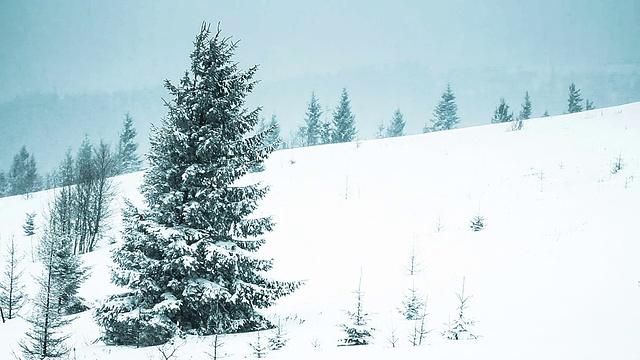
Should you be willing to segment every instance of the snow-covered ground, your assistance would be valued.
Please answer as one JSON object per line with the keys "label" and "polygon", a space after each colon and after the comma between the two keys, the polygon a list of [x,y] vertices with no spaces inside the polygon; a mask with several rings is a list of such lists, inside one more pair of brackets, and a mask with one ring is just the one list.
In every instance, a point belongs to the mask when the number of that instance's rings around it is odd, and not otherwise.
{"label": "snow-covered ground", "polygon": [[[258,212],[273,215],[277,225],[262,250],[262,255],[275,258],[274,277],[307,280],[301,289],[264,312],[283,321],[289,340],[287,347],[267,354],[272,359],[370,359],[375,358],[436,359],[640,359],[640,242],[638,227],[640,212],[640,103],[526,121],[523,130],[509,133],[507,123],[396,138],[279,151],[270,156],[264,173],[252,174],[248,180],[260,180],[272,187]],[[96,341],[99,331],[88,311],[79,315],[68,328],[73,359],[135,359],[162,358],[156,347],[140,349],[108,346]],[[51,193],[44,191],[27,200],[20,196],[0,199],[0,245],[4,248],[12,233],[26,255],[24,263],[32,275],[40,270],[31,260],[31,242],[21,232],[26,212],[42,212]],[[347,321],[345,310],[352,310],[361,269],[365,308],[371,315],[371,325],[376,328],[373,345],[353,347],[337,347],[342,334],[338,325]],[[115,246],[104,240],[99,250],[83,256],[85,264],[91,266],[91,276],[81,288],[81,295],[91,304],[119,290],[109,282],[110,250]],[[397,312],[412,281],[428,298],[428,333],[425,346],[413,347],[408,340],[411,324]],[[465,277],[465,294],[471,295],[467,315],[477,321],[475,332],[482,337],[471,341],[447,341],[440,334],[449,318],[456,315],[457,297]],[[29,324],[19,318],[0,325],[0,359],[10,359]],[[204,359],[210,351],[211,337],[189,337],[176,343],[178,359]],[[256,340],[256,333],[226,336],[222,351],[231,359],[253,357],[248,343]],[[137,189],[143,176],[138,173],[116,178],[121,197],[143,204]],[[420,272],[413,280],[407,274],[409,255],[414,245],[421,261]],[[477,233],[469,230],[470,219],[479,214],[485,218],[486,227]],[[625,167],[614,175],[610,170],[619,155]],[[393,349],[389,342],[392,327],[400,339]],[[120,218],[114,218],[112,235],[117,239]],[[35,292],[30,274],[25,276],[30,294]],[[20,314],[28,316],[28,305]],[[262,338],[272,335],[264,330]]]}

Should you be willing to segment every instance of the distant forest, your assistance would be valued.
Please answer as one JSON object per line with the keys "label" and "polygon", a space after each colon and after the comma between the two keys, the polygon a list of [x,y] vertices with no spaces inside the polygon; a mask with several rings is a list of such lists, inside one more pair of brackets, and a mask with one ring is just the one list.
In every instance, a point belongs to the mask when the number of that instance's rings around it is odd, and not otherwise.
{"label": "distant forest", "polygon": [[[581,90],[583,99],[589,99],[599,108],[640,101],[640,65],[615,66],[599,69],[576,70],[571,68],[539,70],[472,69],[438,74],[431,73],[421,63],[400,67],[362,69],[311,78],[296,78],[260,83],[248,100],[248,107],[263,107],[262,116],[269,120],[275,114],[281,128],[281,138],[288,142],[303,123],[312,91],[318,97],[326,122],[338,103],[342,89],[347,87],[358,132],[358,139],[371,139],[376,137],[376,131],[380,123],[389,124],[397,108],[401,109],[406,124],[404,134],[422,133],[423,126],[428,123],[444,89],[450,83],[455,94],[460,120],[458,127],[464,127],[488,124],[500,99],[504,98],[517,115],[525,92],[529,92],[532,104],[532,118],[540,117],[547,111],[552,117],[567,111],[567,87],[573,82]],[[0,169],[8,170],[14,157],[24,144],[35,157],[39,171],[45,173],[58,166],[69,148],[74,152],[87,136],[94,144],[102,140],[116,146],[125,113],[131,113],[138,134],[139,154],[145,154],[148,149],[148,137],[151,123],[158,125],[166,114],[162,99],[167,95],[160,83],[157,88],[134,91],[69,95],[45,94],[28,94],[0,103]]]}

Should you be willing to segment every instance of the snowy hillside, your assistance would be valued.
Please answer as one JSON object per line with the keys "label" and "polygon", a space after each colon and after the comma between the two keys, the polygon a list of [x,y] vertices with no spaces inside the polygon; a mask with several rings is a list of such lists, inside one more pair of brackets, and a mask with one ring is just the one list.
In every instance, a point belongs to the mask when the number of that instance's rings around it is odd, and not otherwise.
{"label": "snowy hillside", "polygon": [[[284,323],[288,345],[267,355],[270,359],[377,359],[640,359],[640,240],[637,227],[640,213],[640,102],[627,105],[526,121],[522,131],[509,132],[507,123],[396,138],[277,151],[267,160],[265,172],[249,176],[248,181],[260,180],[272,187],[258,212],[272,215],[277,225],[260,252],[275,259],[274,277],[307,281],[303,287],[264,312]],[[133,359],[162,358],[157,348],[110,347],[94,340],[100,335],[90,312],[84,312],[68,328],[73,359]],[[0,244],[3,250],[12,234],[26,256],[23,263],[34,276],[39,266],[31,261],[31,241],[21,231],[26,213],[36,211],[39,221],[51,193],[43,191],[26,200],[22,196],[0,199]],[[104,240],[99,250],[83,256],[84,264],[91,266],[91,278],[82,286],[80,295],[93,304],[120,290],[109,282],[110,251],[115,246]],[[353,309],[361,269],[365,310],[371,314],[370,325],[376,328],[371,346],[337,347],[343,335],[339,325],[348,321],[345,311]],[[426,344],[413,348],[408,339],[413,325],[397,311],[413,282],[428,298]],[[455,313],[464,276],[465,294],[471,296],[466,314],[476,320],[477,340],[448,341],[440,335]],[[19,317],[0,325],[0,360],[20,353],[18,343],[29,324]],[[256,341],[257,333],[227,336],[222,350],[231,360],[253,357],[249,342]],[[178,340],[177,359],[205,359],[213,339],[188,337],[184,343]],[[138,189],[143,175],[138,173],[116,178],[121,197],[143,205]],[[412,247],[420,260],[419,273],[412,278],[406,274]],[[485,229],[474,233],[468,225],[476,214],[485,218]],[[113,218],[112,236],[118,239],[119,216]],[[612,174],[612,166],[619,156],[622,160],[622,169]],[[35,293],[32,276],[26,275],[30,295]],[[391,347],[392,328],[399,341]],[[30,312],[27,305],[21,312],[24,317]]]}

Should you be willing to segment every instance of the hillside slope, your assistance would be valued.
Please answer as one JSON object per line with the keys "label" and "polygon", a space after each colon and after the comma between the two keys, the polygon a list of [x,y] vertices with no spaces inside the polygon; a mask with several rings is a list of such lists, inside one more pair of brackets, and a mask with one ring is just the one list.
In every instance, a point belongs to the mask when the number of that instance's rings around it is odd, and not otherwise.
{"label": "hillside slope", "polygon": [[[306,285],[265,313],[282,318],[290,340],[286,348],[269,353],[271,359],[329,358],[334,359],[406,358],[457,359],[640,359],[637,343],[640,339],[640,244],[637,227],[640,197],[640,103],[527,121],[522,131],[508,132],[506,123],[398,138],[278,151],[268,159],[265,172],[248,176],[246,181],[262,181],[272,187],[258,212],[272,215],[277,224],[261,253],[275,258],[274,277],[307,280]],[[79,315],[68,330],[74,334],[70,340],[77,359],[137,359],[160,357],[156,348],[137,349],[105,346],[93,341],[100,335],[88,312]],[[42,212],[51,193],[42,192],[27,200],[19,197],[0,199],[0,237],[3,249],[12,233],[25,253],[29,272],[36,275],[38,266],[30,261],[31,244],[20,229],[27,211]],[[346,321],[345,311],[354,308],[354,294],[361,269],[365,307],[376,330],[373,345],[358,347],[336,347],[342,335],[338,325]],[[397,310],[413,281],[428,297],[428,329],[425,346],[412,347],[408,340],[412,324],[402,319]],[[98,251],[84,256],[85,264],[92,266],[90,278],[80,290],[90,304],[120,290],[108,282],[109,251],[114,247],[105,240]],[[467,314],[478,321],[474,331],[482,337],[473,341],[448,341],[439,336],[449,318],[456,315],[457,298],[465,277],[465,294],[471,295]],[[28,324],[19,318],[0,325],[0,358],[10,358]],[[230,359],[251,357],[250,341],[255,341],[256,334],[228,335],[224,349]],[[179,359],[203,359],[212,339],[188,337],[178,350]],[[142,176],[138,173],[115,178],[122,196],[142,206],[138,190]],[[416,247],[421,262],[419,274],[412,279],[405,273],[411,248]],[[485,218],[486,227],[477,233],[469,230],[470,219],[479,214]],[[625,166],[614,175],[609,170],[619,155]],[[393,349],[388,342],[394,327],[399,340]],[[116,238],[121,219],[114,217],[112,235]]]}

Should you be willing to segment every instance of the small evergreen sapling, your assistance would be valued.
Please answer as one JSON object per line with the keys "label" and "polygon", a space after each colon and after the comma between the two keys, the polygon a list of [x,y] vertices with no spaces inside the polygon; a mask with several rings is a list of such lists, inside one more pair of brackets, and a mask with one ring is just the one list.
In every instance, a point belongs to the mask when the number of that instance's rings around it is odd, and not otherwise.
{"label": "small evergreen sapling", "polygon": [[59,300],[61,295],[58,284],[60,280],[59,275],[56,270],[58,260],[56,258],[57,244],[49,233],[45,232],[39,248],[39,255],[43,263],[42,273],[37,279],[39,290],[33,302],[34,307],[28,320],[31,324],[31,328],[26,334],[26,339],[19,342],[23,355],[29,359],[45,359],[62,357],[69,353],[69,348],[64,344],[70,335],[62,333],[61,327],[69,324],[69,320],[63,318],[63,309]]}
{"label": "small evergreen sapling", "polygon": [[36,214],[35,212],[33,213],[27,213],[26,215],[25,224],[24,222],[23,227],[24,235],[28,237],[29,237],[30,241],[31,247],[32,262],[35,262],[35,255],[33,243],[33,235],[35,235],[35,218]]}
{"label": "small evergreen sapling", "polygon": [[[20,267],[24,257],[19,255],[16,247],[14,238],[12,235],[7,246],[5,257],[5,268],[0,283],[0,309],[7,309],[6,318],[11,319],[16,317],[19,310],[24,304],[26,300],[25,287],[22,283],[21,278],[24,273],[24,269]],[[4,321],[4,313],[3,314],[3,323]]]}
{"label": "small evergreen sapling", "polygon": [[621,170],[623,169],[624,165],[621,154],[619,154],[616,158],[611,167],[611,171],[610,169],[611,174],[616,174]]}
{"label": "small evergreen sapling", "polygon": [[281,320],[279,317],[277,323],[273,331],[274,331],[273,336],[268,337],[269,346],[269,350],[273,350],[272,351],[281,349],[285,346],[288,341],[286,337],[286,333],[283,328],[284,326],[281,322]]}
{"label": "small evergreen sapling", "polygon": [[430,120],[432,124],[428,124],[424,126],[423,131],[424,133],[431,132],[454,129],[459,124],[460,120],[457,114],[457,105],[455,101],[455,96],[449,83],[444,93],[442,94],[441,99],[433,112],[432,117]]}
{"label": "small evergreen sapling", "polygon": [[249,343],[250,348],[251,346],[253,356],[257,358],[265,358],[269,350],[267,346],[262,339],[260,330],[259,332],[258,330],[257,335],[255,342],[253,342]]}
{"label": "small evergreen sapling", "polygon": [[475,325],[475,321],[466,317],[465,312],[468,307],[468,302],[471,296],[465,296],[464,294],[465,278],[463,278],[462,293],[455,293],[459,302],[457,317],[452,321],[447,324],[447,329],[441,333],[446,339],[453,340],[468,340],[477,339],[478,335],[474,334],[472,330]]}
{"label": "small evergreen sapling", "polygon": [[482,230],[484,227],[485,226],[484,221],[484,217],[480,215],[475,215],[471,221],[470,227],[472,231],[476,232]]}
{"label": "small evergreen sapling", "polygon": [[364,294],[362,290],[362,274],[361,272],[358,289],[359,290],[355,291],[356,297],[356,311],[354,312],[348,311],[347,313],[352,322],[351,324],[342,324],[341,326],[346,335],[346,337],[341,340],[343,346],[362,345],[368,345],[373,336],[372,333],[375,329],[369,326],[368,327],[369,314],[364,311],[363,302]]}

